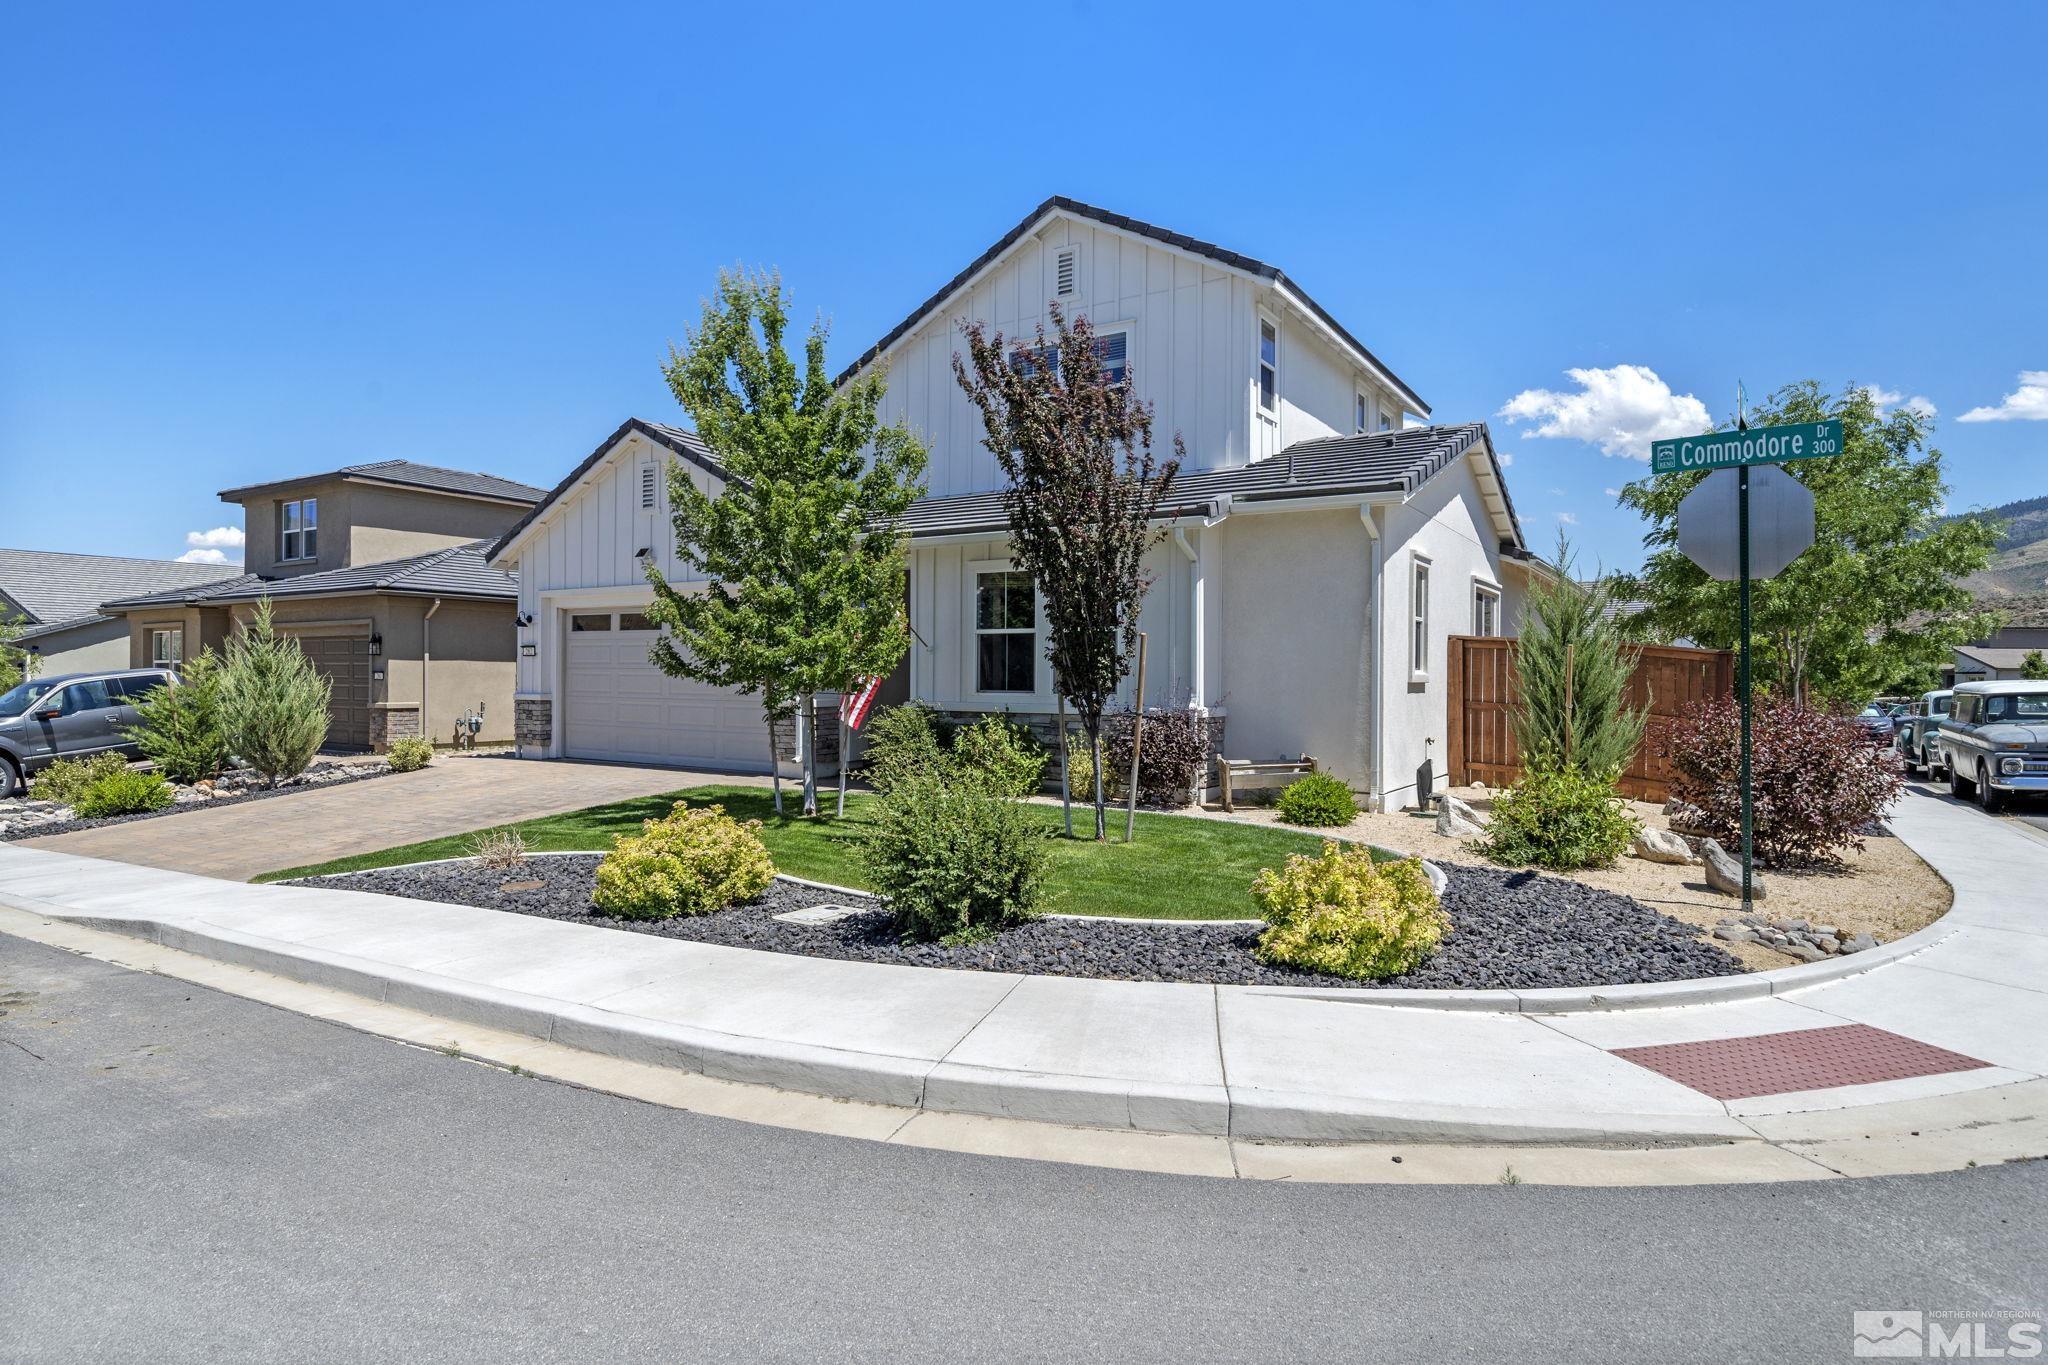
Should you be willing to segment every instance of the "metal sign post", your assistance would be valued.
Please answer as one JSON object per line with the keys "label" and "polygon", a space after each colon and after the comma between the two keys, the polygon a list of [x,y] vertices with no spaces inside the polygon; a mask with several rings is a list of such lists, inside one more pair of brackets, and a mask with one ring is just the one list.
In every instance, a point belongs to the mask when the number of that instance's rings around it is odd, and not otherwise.
{"label": "metal sign post", "polygon": [[1738,503],[1739,624],[1740,640],[1738,687],[1740,721],[1740,832],[1742,867],[1742,912],[1752,913],[1753,851],[1752,728],[1751,598],[1749,505],[1750,469],[1746,465],[1739,468]]}

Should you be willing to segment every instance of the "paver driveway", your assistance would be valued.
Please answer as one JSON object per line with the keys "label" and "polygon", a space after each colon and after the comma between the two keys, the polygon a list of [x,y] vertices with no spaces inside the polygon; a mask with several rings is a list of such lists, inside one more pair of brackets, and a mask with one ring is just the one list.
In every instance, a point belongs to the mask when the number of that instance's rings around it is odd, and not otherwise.
{"label": "paver driveway", "polygon": [[113,825],[25,841],[26,846],[237,880],[393,846],[680,788],[707,781],[750,783],[768,779],[705,774],[675,769],[578,762],[521,760],[501,755],[443,756],[427,769],[309,791],[302,794]]}

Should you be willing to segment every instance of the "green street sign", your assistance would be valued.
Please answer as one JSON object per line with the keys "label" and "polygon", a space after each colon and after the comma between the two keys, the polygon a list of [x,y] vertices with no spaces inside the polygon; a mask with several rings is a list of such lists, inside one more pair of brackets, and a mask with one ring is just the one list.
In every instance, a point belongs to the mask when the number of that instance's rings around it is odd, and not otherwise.
{"label": "green street sign", "polygon": [[1814,423],[1801,423],[1719,432],[1652,443],[1652,472],[1658,474],[1748,465],[1777,464],[1796,460],[1840,455],[1843,449],[1843,430],[1841,421],[1832,419]]}

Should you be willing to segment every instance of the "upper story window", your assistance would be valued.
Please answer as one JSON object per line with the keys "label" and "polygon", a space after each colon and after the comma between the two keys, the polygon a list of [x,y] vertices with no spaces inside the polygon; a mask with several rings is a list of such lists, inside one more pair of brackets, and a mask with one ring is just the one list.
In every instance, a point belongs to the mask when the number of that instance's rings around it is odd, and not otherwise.
{"label": "upper story window", "polygon": [[[1103,372],[1113,384],[1124,384],[1128,378],[1128,333],[1120,329],[1096,332],[1093,344]],[[1011,367],[1019,373],[1030,374],[1042,363],[1054,367],[1058,365],[1058,346],[1050,346],[1045,348],[1021,347],[1013,351],[1010,358]]]}
{"label": "upper story window", "polygon": [[975,574],[976,691],[1035,694],[1037,687],[1037,669],[1041,652],[1038,645],[1036,599],[1030,574],[1012,569],[992,569]]}
{"label": "upper story window", "polygon": [[1429,611],[1430,561],[1418,555],[1413,560],[1411,603],[1411,673],[1419,678],[1427,676],[1430,663]]}
{"label": "upper story window", "polygon": [[1278,333],[1276,324],[1262,316],[1259,321],[1258,379],[1259,407],[1263,412],[1272,413],[1277,410]]}
{"label": "upper story window", "polygon": [[1494,636],[1499,634],[1501,594],[1496,588],[1483,584],[1474,584],[1472,633],[1477,636]]}
{"label": "upper story window", "polygon": [[1396,415],[1392,409],[1382,406],[1379,411],[1379,430],[1383,432],[1390,431],[1395,428]]}
{"label": "upper story window", "polygon": [[1372,420],[1374,405],[1366,393],[1360,391],[1355,394],[1354,421],[1354,434],[1365,434],[1374,430]]}
{"label": "upper story window", "polygon": [[279,506],[279,537],[278,560],[283,561],[312,560],[318,557],[317,540],[318,508],[316,498],[281,502]]}

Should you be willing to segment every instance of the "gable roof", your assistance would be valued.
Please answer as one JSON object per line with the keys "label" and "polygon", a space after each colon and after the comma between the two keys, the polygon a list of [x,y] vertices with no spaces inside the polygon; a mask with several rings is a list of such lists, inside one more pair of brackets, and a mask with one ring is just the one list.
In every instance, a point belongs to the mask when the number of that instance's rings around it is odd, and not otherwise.
{"label": "gable roof", "polygon": [[599,445],[487,550],[486,560],[495,561],[524,536],[532,526],[585,478],[628,435],[637,433],[696,465],[724,483],[731,477],[705,444],[693,431],[630,417]]}
{"label": "gable roof", "polygon": [[39,631],[81,624],[97,615],[98,604],[114,596],[216,582],[233,571],[224,565],[0,548],[0,593],[20,608]]}
{"label": "gable roof", "polygon": [[252,573],[185,591],[173,591],[107,601],[105,609],[122,611],[158,605],[196,605],[252,602],[263,597],[278,599],[375,593],[411,596],[516,601],[517,576],[491,567],[483,556],[488,542],[480,540],[395,560],[341,568],[284,579],[266,579]]}
{"label": "gable roof", "polygon": [[1005,253],[1051,215],[1064,214],[1096,222],[1173,247],[1268,282],[1285,290],[1390,382],[1425,417],[1432,410],[1422,398],[1300,286],[1276,266],[1217,245],[1062,196],[1052,196],[1043,202],[1006,234],[927,299],[843,371],[834,383],[842,385],[921,323],[984,268]]}
{"label": "gable roof", "polygon": [[347,466],[323,473],[299,476],[220,491],[219,498],[225,502],[239,502],[250,495],[311,483],[341,481],[380,484],[496,501],[529,504],[544,496],[539,488],[489,474],[467,472],[401,460],[388,460]]}
{"label": "gable roof", "polygon": [[[1239,504],[1283,502],[1291,499],[1397,494],[1406,498],[1468,454],[1482,453],[1501,506],[1492,510],[1504,552],[1523,551],[1522,535],[1483,422],[1452,426],[1412,427],[1396,431],[1298,442],[1271,458],[1238,468],[1202,472],[1175,478],[1170,511],[1177,515],[1215,516],[1226,501]],[[1001,491],[921,499],[906,512],[901,525],[912,537],[977,533],[1002,534],[1008,524]]]}

